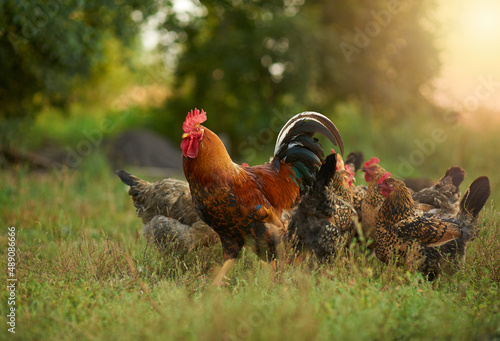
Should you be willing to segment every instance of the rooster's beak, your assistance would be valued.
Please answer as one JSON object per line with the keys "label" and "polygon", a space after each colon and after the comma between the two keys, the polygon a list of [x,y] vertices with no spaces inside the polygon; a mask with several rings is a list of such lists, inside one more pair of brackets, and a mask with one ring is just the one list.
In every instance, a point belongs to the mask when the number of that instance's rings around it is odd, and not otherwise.
{"label": "rooster's beak", "polygon": [[187,133],[183,133],[182,135],[182,139],[186,138],[190,135]]}

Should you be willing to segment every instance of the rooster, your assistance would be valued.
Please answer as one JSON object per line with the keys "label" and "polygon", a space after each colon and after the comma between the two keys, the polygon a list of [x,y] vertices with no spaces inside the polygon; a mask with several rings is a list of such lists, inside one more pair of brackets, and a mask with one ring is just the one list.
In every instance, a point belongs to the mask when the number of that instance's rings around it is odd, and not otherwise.
{"label": "rooster", "polygon": [[312,251],[320,261],[325,261],[332,256],[342,247],[348,246],[355,232],[353,218],[357,215],[352,205],[352,194],[349,188],[350,174],[345,170],[336,170],[337,159],[334,154],[330,154],[320,168],[316,185],[303,197],[290,222],[289,235],[294,241],[296,247],[299,251],[306,250]]}
{"label": "rooster", "polygon": [[143,180],[123,170],[118,170],[116,173],[125,184],[130,186],[129,193],[136,208],[136,212],[143,222],[143,234],[149,242],[153,242],[161,249],[167,244],[176,246],[181,251],[190,251],[199,246],[213,245],[219,241],[218,235],[198,217],[193,205],[188,183],[177,179],[165,179],[152,183]]}
{"label": "rooster", "polygon": [[[418,269],[431,280],[438,276],[442,271],[457,258],[463,258],[467,242],[473,239],[476,234],[477,217],[490,195],[490,186],[488,178],[484,176],[476,179],[466,191],[459,205],[459,211],[454,217],[446,219],[429,218],[418,213],[415,203],[408,189],[402,181],[390,177],[390,173],[386,173],[379,181],[378,185],[386,198],[379,211],[376,222],[375,250],[378,258],[386,262],[393,256],[397,256],[399,261],[408,262],[412,260],[410,256],[414,256],[419,264]],[[415,246],[416,254],[410,255],[409,248]]]}
{"label": "rooster", "polygon": [[183,155],[183,170],[190,187],[194,205],[201,219],[214,229],[221,239],[224,263],[214,280],[213,285],[222,285],[224,277],[248,239],[253,242],[254,250],[261,259],[267,261],[274,259],[279,243],[287,231],[282,219],[283,212],[299,201],[300,197],[315,181],[324,153],[317,139],[313,138],[314,133],[322,133],[343,152],[343,143],[339,131],[328,118],[318,113],[305,112],[292,117],[285,125],[279,133],[275,147],[274,154],[269,163],[257,166],[241,166],[233,162],[219,137],[213,132],[201,124],[207,120],[206,112],[195,109],[188,114],[183,124],[183,131],[181,147]]}

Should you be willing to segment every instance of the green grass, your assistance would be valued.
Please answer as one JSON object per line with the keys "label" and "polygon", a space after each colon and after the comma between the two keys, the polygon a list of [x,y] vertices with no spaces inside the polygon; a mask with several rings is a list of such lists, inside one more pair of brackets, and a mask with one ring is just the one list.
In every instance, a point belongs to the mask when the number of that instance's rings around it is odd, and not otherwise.
{"label": "green grass", "polygon": [[[479,175],[489,175],[493,192],[481,216],[479,237],[469,244],[463,269],[454,276],[443,276],[433,283],[424,282],[420,275],[381,262],[355,247],[348,257],[339,257],[330,265],[293,266],[280,262],[274,277],[251,251],[244,252],[230,273],[228,286],[214,290],[210,284],[222,261],[220,245],[201,249],[186,255],[178,254],[173,248],[161,253],[152,246],[148,246],[141,235],[142,225],[127,194],[127,189],[112,172],[102,154],[95,150],[86,158],[78,171],[51,173],[33,173],[24,168],[0,171],[0,220],[5,232],[0,234],[0,245],[7,250],[7,225],[17,228],[17,276],[18,280],[16,334],[9,335],[14,339],[104,339],[108,340],[167,339],[250,340],[272,339],[405,340],[410,339],[489,340],[500,339],[500,215],[498,211],[500,176],[497,171],[500,141],[497,125],[480,116],[475,117],[476,128],[465,121],[455,126],[438,117],[399,125],[363,116],[359,108],[347,105],[336,108],[335,122],[342,134],[347,151],[362,149],[367,157],[378,156],[383,166],[397,176],[401,176],[401,158],[408,160],[412,152],[419,149],[416,140],[421,142],[431,138],[433,129],[442,129],[447,138],[427,154],[421,164],[415,165],[410,176],[440,177],[448,166],[458,164],[468,171],[462,191]],[[29,130],[23,147],[34,148],[48,135],[53,142],[74,147],[90,133],[95,137],[104,121],[109,120],[115,124],[102,135],[110,136],[130,126],[145,125],[138,110],[87,115],[85,110],[76,108],[67,119],[54,111],[46,111]],[[0,312],[4,316],[8,314],[7,291],[3,291]],[[264,162],[271,148],[260,156]],[[358,184],[365,183],[359,175]]]}
{"label": "green grass", "polygon": [[[500,338],[500,215],[489,202],[481,215],[481,234],[469,246],[463,269],[454,276],[443,276],[433,283],[424,282],[420,275],[384,264],[355,248],[349,257],[339,257],[330,265],[292,266],[281,262],[274,277],[252,252],[244,252],[229,276],[229,285],[216,289],[209,285],[222,261],[220,246],[214,246],[183,255],[167,249],[165,256],[152,246],[147,246],[141,235],[142,223],[136,216],[126,188],[112,172],[100,154],[96,153],[86,158],[82,170],[68,172],[63,175],[30,173],[24,168],[0,171],[0,218],[4,231],[0,240],[3,250],[7,249],[7,226],[15,226],[17,230],[17,276],[18,280],[16,334],[9,335],[11,339],[28,340],[63,340],[67,339],[104,340],[176,339],[185,340],[261,340],[266,339],[317,340],[491,340]],[[4,289],[0,303],[0,313],[7,316],[7,293]],[[4,323],[2,335],[6,335],[8,326]]]}

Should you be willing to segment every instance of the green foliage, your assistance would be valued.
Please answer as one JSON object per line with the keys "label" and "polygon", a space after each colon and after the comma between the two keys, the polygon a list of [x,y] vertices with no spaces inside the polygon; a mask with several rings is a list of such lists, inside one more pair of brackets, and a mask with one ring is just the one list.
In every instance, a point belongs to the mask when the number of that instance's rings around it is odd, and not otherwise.
{"label": "green foliage", "polygon": [[303,99],[307,85],[307,70],[298,70],[293,67],[305,64],[306,54],[290,54],[290,45],[297,46],[302,38],[300,34],[303,23],[286,15],[286,8],[281,1],[268,1],[265,5],[255,2],[245,2],[235,3],[229,2],[203,2],[205,12],[203,16],[188,23],[185,27],[177,28],[168,20],[165,25],[170,29],[176,29],[183,33],[178,35],[182,39],[187,39],[176,69],[175,93],[172,99],[166,103],[168,112],[176,117],[178,122],[182,122],[188,109],[195,106],[200,106],[213,115],[224,115],[224,119],[218,121],[218,128],[240,142],[237,137],[245,134],[256,132],[255,127],[262,127],[267,124],[273,108],[280,108],[284,105],[296,107]]}
{"label": "green foliage", "polygon": [[[346,103],[357,105],[364,118],[379,117],[396,123],[399,118],[412,119],[421,113],[437,111],[420,95],[421,89],[438,71],[437,51],[433,44],[434,29],[429,18],[434,5],[431,0],[396,2],[358,0],[348,3],[288,1],[207,1],[192,4],[193,9],[183,12],[170,0],[138,2],[109,0],[97,3],[93,1],[63,2],[23,2],[5,1],[0,4],[0,49],[2,77],[0,83],[2,144],[18,142],[13,133],[26,131],[19,117],[60,110],[64,114],[86,111],[87,117],[106,111],[116,111],[116,103],[123,102],[119,110],[131,106],[129,85],[142,86],[152,84],[170,88],[164,110],[150,110],[142,126],[150,126],[174,140],[179,138],[179,129],[187,111],[194,107],[203,107],[209,114],[208,126],[217,132],[226,134],[231,142],[231,154],[250,162],[271,144],[286,119],[302,110],[317,110],[333,118],[337,115],[335,108]],[[158,49],[146,52],[137,47],[137,34],[144,23],[159,33],[160,43]],[[275,125],[269,132],[271,119]]]}
{"label": "green foliage", "polygon": [[[19,285],[17,293],[16,332],[11,338],[20,340],[89,339],[151,340],[162,339],[214,340],[311,339],[373,340],[430,339],[448,340],[493,339],[499,336],[500,312],[500,215],[489,207],[480,215],[481,234],[468,247],[464,268],[454,276],[444,276],[433,283],[424,282],[421,276],[368,257],[364,249],[353,248],[349,257],[338,257],[329,265],[291,265],[279,261],[275,275],[251,252],[244,252],[229,275],[228,285],[219,289],[210,288],[210,282],[222,261],[220,245],[197,250],[186,255],[167,248],[161,253],[152,246],[147,246],[140,233],[141,225],[124,185],[111,172],[100,154],[92,154],[84,163],[82,171],[59,174],[33,174],[24,169],[0,172],[0,181],[4,184],[0,193],[0,221],[17,228],[17,276]],[[6,315],[7,304],[1,304],[0,313]],[[0,243],[5,249],[7,242],[3,236]],[[4,290],[2,302],[7,302]]]}
{"label": "green foliage", "polygon": [[408,111],[409,103],[417,107],[426,107],[425,101],[420,94],[420,87],[437,75],[440,65],[437,55],[438,51],[434,45],[434,35],[438,33],[431,20],[434,7],[434,1],[379,1],[357,0],[346,3],[323,1],[312,11],[320,22],[318,30],[314,34],[318,41],[315,52],[318,62],[314,63],[317,68],[317,78],[316,85],[325,103],[331,103],[332,98],[338,101],[354,98],[366,105],[373,107],[373,112],[383,116],[400,116],[407,118],[416,114]]}
{"label": "green foliage", "polygon": [[[91,77],[97,65],[104,63],[109,56],[106,52],[106,45],[109,40],[116,39],[126,46],[132,44],[142,21],[155,12],[157,3],[153,1],[130,1],[126,2],[110,0],[104,1],[18,1],[8,0],[0,2],[0,71],[2,75],[0,82],[0,93],[2,116],[17,117],[36,113],[44,105],[65,106],[75,90]],[[134,21],[131,14],[138,10],[142,15]]]}
{"label": "green foliage", "polygon": [[[167,18],[163,27],[177,32],[177,41],[184,47],[176,68],[173,97],[166,104],[168,115],[163,126],[166,132],[173,122],[179,126],[188,111],[194,107],[203,107],[216,121],[217,130],[228,134],[233,143],[233,152],[237,151],[246,136],[257,134],[266,127],[276,111],[290,115],[305,110],[316,110],[334,117],[334,105],[351,101],[360,103],[364,115],[381,117],[392,120],[416,116],[419,111],[436,111],[420,93],[420,88],[438,74],[439,64],[428,13],[434,7],[431,1],[386,2],[361,0],[343,4],[329,1],[306,3],[299,1],[244,2],[236,1],[203,1],[203,11],[194,20],[179,24],[174,13]],[[347,53],[344,46],[351,46],[351,53]]]}

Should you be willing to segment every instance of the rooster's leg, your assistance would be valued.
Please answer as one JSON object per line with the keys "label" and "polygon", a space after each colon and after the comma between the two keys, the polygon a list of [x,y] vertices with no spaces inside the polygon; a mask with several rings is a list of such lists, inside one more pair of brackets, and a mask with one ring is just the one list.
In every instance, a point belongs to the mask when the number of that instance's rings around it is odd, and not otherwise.
{"label": "rooster's leg", "polygon": [[214,286],[221,286],[224,284],[223,280],[227,272],[232,266],[235,260],[234,258],[232,259],[227,259],[224,263],[222,267],[216,276],[212,284]]}

